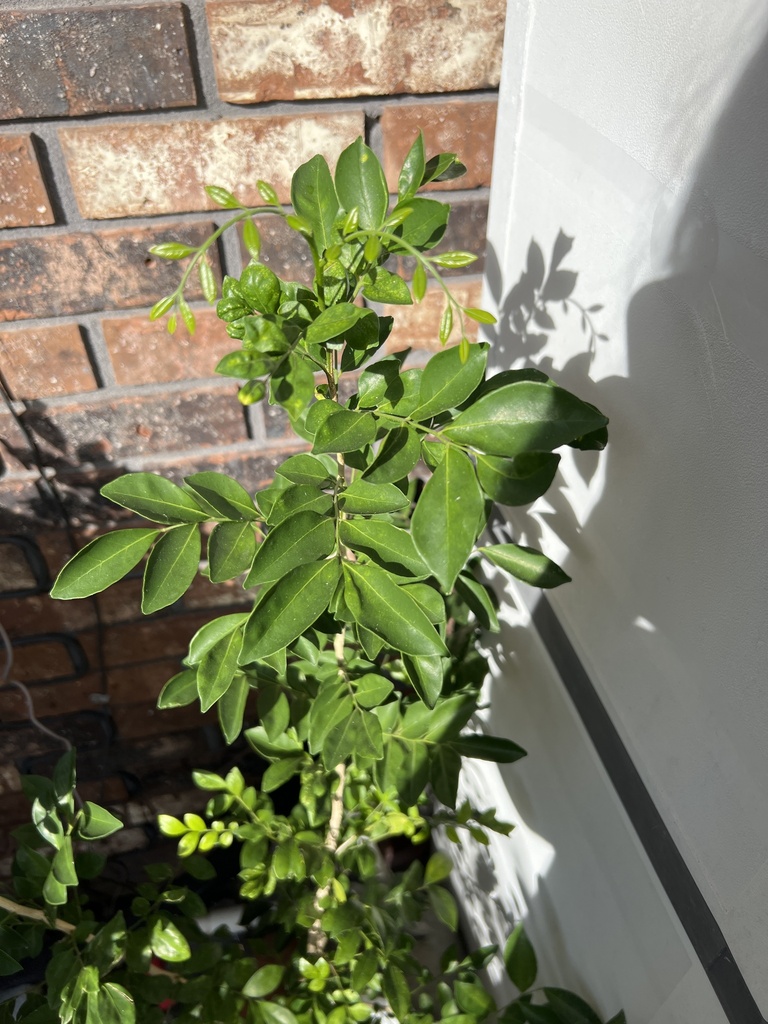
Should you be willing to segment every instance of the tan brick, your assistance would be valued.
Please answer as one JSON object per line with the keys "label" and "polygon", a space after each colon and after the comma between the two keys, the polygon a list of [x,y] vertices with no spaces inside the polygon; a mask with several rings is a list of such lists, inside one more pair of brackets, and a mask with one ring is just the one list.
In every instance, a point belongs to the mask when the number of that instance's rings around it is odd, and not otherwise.
{"label": "tan brick", "polygon": [[0,228],[18,227],[53,224],[55,219],[37,159],[29,135],[0,136]]}
{"label": "tan brick", "polygon": [[118,384],[142,384],[178,380],[213,377],[216,366],[221,357],[240,346],[226,332],[224,323],[217,318],[214,310],[195,310],[196,330],[191,337],[181,323],[173,336],[169,336],[162,323],[149,321],[146,317],[104,319],[102,325]]}
{"label": "tan brick", "polygon": [[[410,306],[384,306],[384,313],[395,317],[395,326],[384,348],[386,354],[410,347],[415,350],[434,352],[442,348],[438,336],[439,323],[445,304],[445,295],[438,287],[430,287],[421,303]],[[481,279],[451,283],[450,290],[456,300],[463,306],[475,307],[479,305],[482,286]],[[477,333],[477,323],[465,317],[465,333],[470,340],[475,340]],[[448,343],[457,343],[461,337],[457,317],[454,316],[454,329]]]}
{"label": "tan brick", "polygon": [[258,2],[208,1],[207,12],[221,98],[239,104],[274,100],[455,91],[495,87],[499,81],[506,0],[423,0],[419,3],[390,0],[265,0]]}
{"label": "tan brick", "polygon": [[[157,259],[147,255],[151,246],[164,241],[183,241],[193,245],[200,245],[214,229],[212,224],[198,223],[182,225],[159,225],[152,228],[118,229],[21,239],[0,243],[0,322],[152,305],[160,296],[175,290],[183,269],[177,262]],[[194,275],[186,294],[191,300],[202,297],[199,286]],[[214,250],[212,256],[215,274],[219,274],[217,254]]]}
{"label": "tan brick", "polygon": [[97,219],[124,216],[144,216],[214,208],[202,189],[207,183],[230,188],[243,202],[262,204],[255,185],[258,178],[272,183],[283,201],[289,198],[291,176],[297,166],[319,152],[333,163],[342,149],[363,132],[363,113],[355,112],[243,118],[210,122],[197,120],[172,123],[142,122],[61,129],[60,135],[80,210],[84,216]]}
{"label": "tan brick", "polygon": [[75,323],[39,328],[0,331],[0,359],[5,379],[15,399],[32,399],[62,394],[72,394],[95,390],[97,385],[84,345],[80,329]]}
{"label": "tan brick", "polygon": [[438,152],[455,152],[467,168],[467,174],[460,178],[430,186],[437,190],[474,188],[490,185],[494,143],[497,104],[495,100],[459,100],[435,103],[388,106],[383,112],[381,122],[383,137],[383,166],[391,190],[396,192],[399,173],[404,159],[419,130],[423,132],[428,157]]}

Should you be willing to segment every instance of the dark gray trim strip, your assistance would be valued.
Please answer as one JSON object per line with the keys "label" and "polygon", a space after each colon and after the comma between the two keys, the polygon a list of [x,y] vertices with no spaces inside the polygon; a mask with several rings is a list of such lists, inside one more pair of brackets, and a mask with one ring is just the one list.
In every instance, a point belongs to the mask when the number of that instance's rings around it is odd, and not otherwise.
{"label": "dark gray trim strip", "polygon": [[533,622],[587,731],[655,871],[699,959],[730,1024],[768,1024],[760,1011],[713,915],[665,824],[577,654],[547,599],[543,594],[531,608]]}

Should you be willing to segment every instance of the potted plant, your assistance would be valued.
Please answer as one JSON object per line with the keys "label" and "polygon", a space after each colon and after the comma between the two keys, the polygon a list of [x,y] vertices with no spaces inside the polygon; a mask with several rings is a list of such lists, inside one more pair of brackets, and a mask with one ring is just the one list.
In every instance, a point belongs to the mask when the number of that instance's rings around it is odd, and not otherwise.
{"label": "potted plant", "polygon": [[[247,779],[238,764],[223,774],[195,771],[194,782],[208,799],[203,812],[159,817],[161,832],[178,840],[179,865],[154,864],[128,907],[99,921],[81,887],[101,866],[88,846],[121,826],[110,811],[77,799],[74,752],[64,755],[51,779],[24,777],[33,823],[18,830],[13,897],[0,897],[0,972],[9,974],[55,934],[42,991],[0,1009],[0,1021],[129,1024],[253,1021],[257,1024],[362,1024],[379,1008],[410,1024],[473,1024],[497,1014],[502,1022],[600,1022],[586,1002],[559,988],[534,989],[537,961],[521,923],[513,929],[502,956],[520,995],[500,1012],[477,974],[497,951],[491,947],[463,955],[450,946],[435,977],[413,955],[413,925],[428,910],[455,933],[458,909],[446,883],[452,862],[441,852],[412,861],[399,875],[384,864],[383,844],[400,838],[417,847],[439,826],[452,842],[485,841],[487,831],[510,832],[492,810],[456,802],[463,756],[512,763],[525,752],[510,739],[467,731],[487,669],[476,638],[497,625],[494,595],[481,579],[484,560],[535,586],[554,587],[569,579],[545,554],[513,543],[487,544],[482,539],[492,504],[526,504],[547,490],[564,446],[602,448],[607,418],[535,370],[487,371],[488,345],[465,337],[467,320],[491,323],[490,313],[458,304],[441,276],[441,268],[467,266],[475,257],[462,251],[429,255],[445,233],[450,206],[417,193],[430,182],[454,178],[465,170],[453,153],[427,158],[420,134],[404,161],[393,206],[378,158],[360,139],[342,152],[333,175],[321,155],[298,168],[291,182],[292,212],[283,209],[272,186],[259,181],[262,206],[247,209],[222,187],[206,191],[233,216],[198,248],[167,242],[152,251],[168,259],[189,259],[177,292],[158,301],[150,316],[195,325],[183,288],[195,271],[210,302],[218,297],[207,254],[223,231],[240,224],[252,258],[238,280],[225,276],[216,311],[240,346],[220,362],[216,371],[239,380],[242,403],[267,399],[283,407],[307,449],[284,460],[270,485],[253,495],[224,473],[198,472],[179,484],[150,473],[129,473],[103,487],[102,494],[144,521],[93,540],[61,570],[51,596],[65,600],[91,596],[119,580],[144,560],[142,610],[148,615],[178,600],[201,570],[213,585],[236,578],[259,589],[251,611],[217,617],[193,636],[183,668],[161,690],[158,706],[215,708],[227,743],[243,735],[265,765],[260,777]],[[423,298],[430,277],[446,296],[437,334],[444,347],[421,367],[407,367],[404,352],[380,356],[393,322],[359,301],[404,305]],[[214,871],[206,853],[235,850],[239,897],[247,909],[245,930],[209,934],[199,926],[206,909],[192,881]],[[259,260],[258,216],[276,213],[305,238],[315,271],[312,282],[283,281]],[[413,258],[411,284],[385,266],[393,255]],[[296,797],[286,811],[274,803],[288,785]],[[202,570],[201,526],[210,531]]]}

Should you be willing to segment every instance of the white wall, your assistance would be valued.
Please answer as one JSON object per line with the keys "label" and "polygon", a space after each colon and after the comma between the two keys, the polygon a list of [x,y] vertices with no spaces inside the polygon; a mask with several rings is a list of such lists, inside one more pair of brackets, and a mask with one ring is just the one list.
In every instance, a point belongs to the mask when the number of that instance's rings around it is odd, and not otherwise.
{"label": "white wall", "polygon": [[[489,238],[498,263],[488,271],[489,305],[508,311],[510,290],[524,267],[531,237],[548,253],[560,228],[576,240],[563,265],[579,272],[573,298],[605,307],[593,316],[598,330],[609,337],[589,345],[576,313],[548,307],[559,329],[521,340],[503,319],[496,339],[498,363],[536,363],[611,416],[611,443],[605,454],[579,453],[565,461],[553,497],[509,518],[520,535],[562,561],[575,582],[552,594],[553,606],[717,921],[763,1015],[768,1017],[768,249],[768,8],[763,0],[509,0],[504,80],[496,149]],[[548,920],[573,959],[575,976],[612,1012],[623,998],[631,1023],[719,1022],[725,1018],[541,646],[515,623],[504,633],[494,694],[494,728],[531,747],[532,757],[503,776],[526,825],[552,850],[539,883],[529,874],[517,896],[542,935]],[[513,844],[499,856],[522,856]]]}

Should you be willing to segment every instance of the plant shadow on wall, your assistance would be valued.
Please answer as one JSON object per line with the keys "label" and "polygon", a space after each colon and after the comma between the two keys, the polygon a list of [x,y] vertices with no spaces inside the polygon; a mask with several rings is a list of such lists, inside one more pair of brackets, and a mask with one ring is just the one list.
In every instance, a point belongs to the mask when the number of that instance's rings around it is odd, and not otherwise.
{"label": "plant shadow on wall", "polygon": [[[494,501],[512,505],[548,490],[561,446],[603,447],[606,416],[535,369],[488,373],[489,344],[468,342],[467,322],[493,323],[490,313],[460,304],[443,281],[442,268],[467,266],[476,257],[460,251],[429,255],[445,232],[450,206],[418,194],[425,185],[464,173],[455,153],[426,156],[420,134],[405,158],[393,207],[379,160],[360,138],[340,155],[334,174],[320,155],[298,168],[291,182],[292,211],[284,210],[270,184],[258,182],[264,206],[246,209],[223,187],[206,190],[232,217],[199,247],[165,242],[154,254],[188,262],[177,291],[156,303],[151,316],[193,324],[183,289],[193,271],[239,347],[221,360],[216,370],[239,381],[243,405],[267,398],[285,410],[296,434],[312,447],[282,461],[272,482],[254,495],[225,473],[198,472],[179,485],[151,473],[129,473],[101,488],[104,496],[144,521],[93,540],[60,571],[51,596],[68,601],[99,593],[143,563],[142,612],[152,615],[179,600],[201,570],[201,527],[210,528],[203,572],[213,586],[237,579],[259,588],[251,611],[221,615],[194,634],[184,664],[159,695],[158,706],[215,708],[227,744],[243,736],[268,766],[259,777],[245,777],[242,762],[225,774],[194,771],[194,783],[209,798],[203,814],[159,815],[160,830],[178,841],[179,859],[191,874],[211,874],[211,851],[236,851],[239,898],[245,907],[243,932],[207,934],[201,924],[208,908],[174,865],[153,865],[130,905],[106,921],[95,918],[79,884],[101,868],[87,848],[122,825],[107,809],[77,799],[74,754],[65,755],[50,778],[25,777],[33,821],[18,832],[14,899],[0,897],[3,971],[9,974],[52,933],[58,934],[41,993],[29,996],[17,1013],[6,1003],[0,1020],[47,1024],[145,1024],[249,1021],[253,1024],[362,1024],[383,1008],[404,1024],[479,1024],[496,1016],[504,1024],[602,1024],[582,998],[560,988],[537,985],[537,958],[521,922],[504,943],[503,964],[517,991],[509,1004],[498,1008],[479,975],[498,950],[444,951],[438,979],[413,956],[414,926],[429,910],[456,933],[459,908],[446,884],[452,862],[440,851],[394,875],[383,862],[382,842],[402,838],[419,850],[437,827],[456,845],[511,831],[493,809],[457,799],[462,757],[511,764],[525,754],[512,740],[471,729],[488,664],[477,646],[481,629],[497,629],[496,606],[479,573],[483,561],[541,588],[567,583],[565,572],[541,551],[511,543],[482,542]],[[424,297],[429,277],[445,296],[437,336],[444,347],[421,368],[405,367],[406,352],[379,357],[394,320],[354,300],[405,306]],[[259,215],[278,215],[306,240],[315,273],[311,282],[283,281],[260,261]],[[241,224],[252,259],[238,280],[226,277],[219,298],[206,254],[223,230]],[[384,265],[402,254],[417,261],[410,285]],[[274,795],[292,785],[294,804],[282,813]]]}

